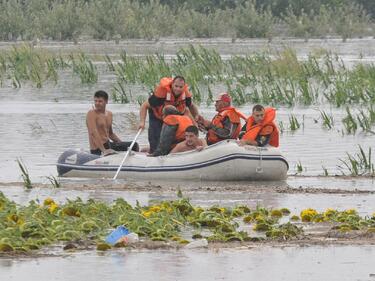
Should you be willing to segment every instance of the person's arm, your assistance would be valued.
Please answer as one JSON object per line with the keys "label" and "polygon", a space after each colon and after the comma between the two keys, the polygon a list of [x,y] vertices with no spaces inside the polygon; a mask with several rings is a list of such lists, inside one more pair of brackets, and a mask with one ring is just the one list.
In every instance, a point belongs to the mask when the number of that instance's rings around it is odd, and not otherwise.
{"label": "person's arm", "polygon": [[208,129],[212,129],[217,136],[222,139],[229,139],[232,137],[233,133],[237,128],[240,125],[238,124],[233,124],[228,117],[226,117],[223,122],[223,128],[221,128],[214,126],[211,124]]}
{"label": "person's arm", "polygon": [[180,142],[182,143],[179,143],[172,149],[170,153],[172,154],[173,153],[177,153],[186,151],[182,148],[184,147],[184,142]]}
{"label": "person's arm", "polygon": [[198,126],[199,130],[202,131],[207,131],[209,127],[211,124],[211,122],[205,119],[203,116],[199,115],[194,119],[196,119]]}
{"label": "person's arm", "polygon": [[241,138],[246,134],[246,130],[247,124],[246,122],[241,129],[240,133],[239,134],[239,139],[243,139]]}
{"label": "person's arm", "polygon": [[175,140],[175,136],[178,126],[174,126],[166,125],[164,124],[161,131],[160,137],[160,141],[158,146],[154,153],[151,155],[154,156],[166,155],[170,152],[172,144]]}
{"label": "person's arm", "polygon": [[192,116],[195,118],[199,115],[198,108],[195,104],[191,102],[190,106],[188,106],[189,109]]}
{"label": "person's arm", "polygon": [[274,130],[272,126],[266,126],[266,127],[262,129],[262,130],[259,134],[255,139],[256,140],[245,140],[241,139],[239,142],[239,145],[249,145],[262,147],[268,145],[273,131]]}
{"label": "person's arm", "polygon": [[190,108],[186,108],[184,114],[185,115],[189,117],[193,123],[194,126],[198,127],[198,124],[194,117],[192,115],[189,109]]}
{"label": "person's arm", "polygon": [[97,147],[104,153],[106,149],[105,148],[101,140],[101,138],[97,130],[96,125],[96,115],[94,111],[89,111],[86,116],[86,122],[89,136],[93,142],[96,147]]}
{"label": "person's arm", "polygon": [[271,138],[271,134],[273,133],[274,129],[272,126],[265,126],[261,131],[257,137],[256,139],[257,145],[257,146],[262,147],[268,144]]}
{"label": "person's arm", "polygon": [[205,139],[200,139],[201,141],[201,145],[196,147],[197,152],[198,151],[202,151],[206,146],[207,148],[207,143]]}
{"label": "person's arm", "polygon": [[270,134],[268,135],[259,135],[256,140],[257,144],[257,146],[262,147],[267,146],[265,145],[269,144],[270,139],[271,135]]}
{"label": "person's arm", "polygon": [[202,147],[207,147],[208,145],[206,140],[205,139],[201,139],[202,143]]}
{"label": "person's arm", "polygon": [[109,136],[110,140],[111,140],[116,143],[122,142],[121,141],[121,139],[113,132],[112,123],[113,119],[112,112],[110,112],[108,111],[109,116],[110,120],[109,129]]}
{"label": "person's arm", "polygon": [[242,139],[236,142],[241,146],[244,145],[248,145],[257,146],[258,144],[258,142],[254,140],[246,140]]}
{"label": "person's arm", "polygon": [[145,127],[145,122],[147,114],[147,112],[150,107],[150,105],[148,101],[145,101],[141,106],[139,116],[140,114],[140,122],[138,128],[143,130]]}

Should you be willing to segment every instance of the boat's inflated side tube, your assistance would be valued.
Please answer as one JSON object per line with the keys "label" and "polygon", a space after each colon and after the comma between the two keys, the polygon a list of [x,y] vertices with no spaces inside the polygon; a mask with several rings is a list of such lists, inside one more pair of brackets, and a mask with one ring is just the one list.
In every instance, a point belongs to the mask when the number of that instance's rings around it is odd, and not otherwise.
{"label": "boat's inflated side tube", "polygon": [[100,158],[100,156],[81,151],[71,149],[66,151],[59,156],[58,160],[57,171],[59,176],[61,176],[73,169],[73,168],[68,165],[82,165],[90,161]]}

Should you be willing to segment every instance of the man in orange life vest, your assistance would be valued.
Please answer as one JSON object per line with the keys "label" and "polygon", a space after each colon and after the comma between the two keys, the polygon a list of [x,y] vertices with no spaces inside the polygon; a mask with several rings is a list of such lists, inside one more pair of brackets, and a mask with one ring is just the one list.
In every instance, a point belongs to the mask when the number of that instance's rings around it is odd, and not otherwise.
{"label": "man in orange life vest", "polygon": [[145,129],[145,121],[147,114],[147,110],[149,113],[149,119],[148,138],[150,146],[150,153],[154,152],[159,143],[160,135],[163,123],[162,112],[165,105],[174,105],[180,113],[189,116],[193,119],[198,115],[198,110],[192,101],[192,95],[189,91],[186,83],[184,77],[180,76],[177,76],[173,78],[165,77],[160,80],[160,84],[156,87],[152,95],[141,105],[140,112],[140,120],[139,129]]}
{"label": "man in orange life vest", "polygon": [[246,121],[246,116],[231,106],[231,96],[227,93],[221,93],[218,97],[215,102],[215,106],[217,113],[214,117],[211,122],[205,119],[201,116],[198,117],[197,120],[199,126],[203,131],[203,129],[207,130],[207,135],[206,137],[208,145],[210,145],[226,139],[237,139],[241,129],[241,117]]}
{"label": "man in orange life vest", "polygon": [[274,122],[276,114],[276,110],[273,108],[265,108],[260,105],[255,105],[252,110],[252,114],[243,128],[243,130],[247,128],[238,144],[240,145],[249,145],[258,146],[262,147],[268,144],[275,147],[279,147],[279,132],[275,123]]}
{"label": "man in orange life vest", "polygon": [[169,153],[173,148],[177,144],[185,140],[185,130],[189,127],[193,125],[192,119],[188,116],[181,114],[177,108],[171,105],[165,105],[162,111],[163,123],[160,135],[160,140],[158,145],[156,149],[151,156],[156,156],[165,155]]}

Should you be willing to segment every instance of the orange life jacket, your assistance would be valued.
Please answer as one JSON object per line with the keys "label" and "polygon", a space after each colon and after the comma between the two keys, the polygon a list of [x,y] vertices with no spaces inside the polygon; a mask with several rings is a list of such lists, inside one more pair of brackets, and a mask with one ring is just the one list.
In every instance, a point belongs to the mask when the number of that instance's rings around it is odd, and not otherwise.
{"label": "orange life jacket", "polygon": [[167,115],[163,120],[164,123],[168,125],[174,126],[178,126],[175,137],[175,143],[179,142],[184,141],[185,137],[185,132],[186,128],[193,125],[191,118],[185,115],[181,116],[182,115]]}
{"label": "orange life jacket", "polygon": [[184,89],[182,94],[177,97],[173,95],[171,88],[173,80],[171,77],[165,77],[160,80],[160,84],[156,88],[154,91],[154,95],[158,98],[165,99],[164,104],[160,106],[156,107],[152,107],[153,112],[156,118],[162,120],[162,110],[165,105],[171,105],[175,106],[180,113],[184,115],[186,108],[186,98],[192,97],[192,95],[188,89],[188,85],[185,83]]}
{"label": "orange life jacket", "polygon": [[279,145],[279,132],[277,127],[274,121],[276,114],[276,110],[273,108],[265,108],[265,116],[262,122],[254,125],[254,118],[251,116],[248,118],[246,126],[246,132],[242,139],[245,140],[251,140],[255,141],[258,135],[270,135],[270,139],[269,143],[271,146],[278,147]]}
{"label": "orange life jacket", "polygon": [[[246,120],[246,116],[240,112],[238,111],[233,107],[228,107],[223,110],[215,115],[211,122],[212,125],[216,127],[223,128],[224,128],[223,122],[227,116],[232,124],[237,124],[237,128],[236,129],[229,138],[230,139],[236,139],[238,136],[241,130],[241,123],[240,118]],[[215,133],[213,129],[209,129],[207,133],[207,140],[209,144],[212,144],[220,141],[224,139],[218,137]]]}

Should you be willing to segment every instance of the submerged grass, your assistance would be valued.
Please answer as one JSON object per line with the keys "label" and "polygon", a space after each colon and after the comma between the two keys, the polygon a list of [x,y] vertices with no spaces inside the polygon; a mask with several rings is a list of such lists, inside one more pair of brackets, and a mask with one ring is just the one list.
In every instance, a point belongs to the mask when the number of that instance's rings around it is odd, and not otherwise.
{"label": "submerged grass", "polygon": [[369,146],[367,153],[359,144],[359,152],[353,155],[347,152],[347,157],[344,159],[339,159],[340,163],[341,163],[338,167],[341,172],[344,176],[348,174],[352,176],[368,176],[375,177],[375,171],[374,164],[372,158],[372,150]]}
{"label": "submerged grass", "polygon": [[21,159],[18,159],[16,160],[21,172],[21,174],[23,181],[24,186],[26,189],[30,189],[33,188],[29,174],[28,170],[24,163],[23,163]]}
{"label": "submerged grass", "polygon": [[[134,102],[139,99],[140,95],[132,97],[131,88],[140,86],[145,89],[145,93],[151,92],[163,76],[184,75],[197,103],[204,102],[211,105],[213,97],[212,89],[219,87],[224,89],[231,94],[235,105],[242,105],[248,103],[257,103],[292,107],[300,105],[307,106],[328,103],[338,107],[353,105],[367,105],[375,102],[375,67],[371,65],[365,65],[359,64],[352,69],[347,69],[341,59],[336,55],[329,52],[321,51],[310,54],[306,60],[299,60],[294,50],[287,48],[277,52],[260,52],[243,56],[233,56],[224,60],[216,50],[199,46],[190,46],[178,50],[174,58],[168,59],[162,54],[149,55],[142,57],[129,55],[125,51],[121,53],[118,61],[114,62],[109,55],[98,58],[106,62],[107,70],[117,76],[112,88],[112,94],[116,102],[123,103]],[[60,55],[53,55],[45,51],[36,49],[31,46],[14,47],[11,52],[0,52],[0,76],[2,82],[9,81],[14,87],[19,88],[26,81],[32,81],[36,87],[41,87],[47,81],[57,81],[59,71],[70,67],[75,75],[79,76],[82,83],[95,84],[98,80],[98,70],[91,57],[84,53],[70,54],[66,59]],[[347,131],[351,133],[355,132],[354,121],[360,127],[368,131],[374,122],[374,110],[370,108],[351,120],[350,116],[344,121],[347,125]],[[321,115],[324,127],[331,128],[334,122],[328,114],[322,111]]]}

